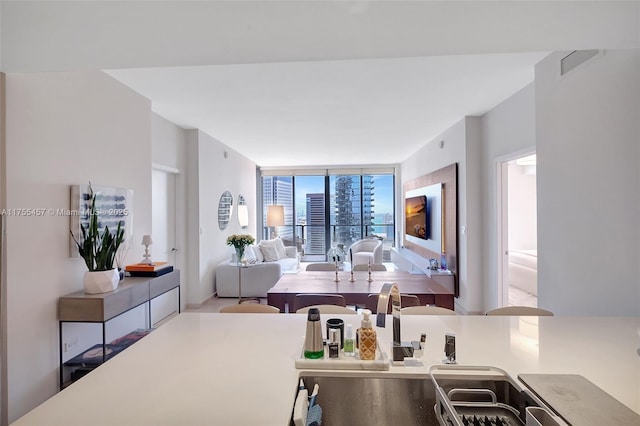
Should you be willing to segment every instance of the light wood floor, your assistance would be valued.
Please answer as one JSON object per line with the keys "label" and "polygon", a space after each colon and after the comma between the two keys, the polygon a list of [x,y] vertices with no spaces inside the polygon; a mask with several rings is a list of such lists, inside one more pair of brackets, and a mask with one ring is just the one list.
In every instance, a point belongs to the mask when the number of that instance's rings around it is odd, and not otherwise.
{"label": "light wood floor", "polygon": [[537,307],[537,298],[536,296],[521,290],[512,286],[509,286],[508,295],[509,302],[509,306],[522,306]]}
{"label": "light wood floor", "polygon": [[[238,303],[238,298],[219,298],[215,296],[206,301],[199,307],[186,307],[185,312],[215,313],[218,313],[222,307],[233,305]],[[267,298],[261,298],[260,301],[261,304],[267,304]],[[244,303],[257,303],[255,302],[249,301]]]}

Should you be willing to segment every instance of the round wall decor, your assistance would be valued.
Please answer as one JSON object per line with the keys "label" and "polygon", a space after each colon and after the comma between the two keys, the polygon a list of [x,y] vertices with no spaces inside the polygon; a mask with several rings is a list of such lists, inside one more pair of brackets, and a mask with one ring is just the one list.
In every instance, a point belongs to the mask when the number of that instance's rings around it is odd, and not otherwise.
{"label": "round wall decor", "polygon": [[222,230],[226,229],[231,217],[233,209],[233,197],[230,191],[224,191],[220,198],[218,210],[218,219],[219,229]]}

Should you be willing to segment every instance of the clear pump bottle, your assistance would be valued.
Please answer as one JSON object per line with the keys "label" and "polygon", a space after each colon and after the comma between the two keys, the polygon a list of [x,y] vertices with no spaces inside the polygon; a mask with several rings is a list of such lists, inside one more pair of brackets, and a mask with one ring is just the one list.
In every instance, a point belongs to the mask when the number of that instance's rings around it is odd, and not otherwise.
{"label": "clear pump bottle", "polygon": [[353,336],[353,328],[351,324],[346,324],[346,335],[344,341],[344,355],[350,357],[355,357],[355,342]]}

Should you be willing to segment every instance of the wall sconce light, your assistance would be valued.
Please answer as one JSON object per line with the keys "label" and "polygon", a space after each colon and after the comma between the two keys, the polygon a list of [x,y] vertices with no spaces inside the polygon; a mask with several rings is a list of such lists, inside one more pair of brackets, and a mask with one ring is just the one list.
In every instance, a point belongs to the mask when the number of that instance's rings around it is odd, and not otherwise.
{"label": "wall sconce light", "polygon": [[246,201],[243,195],[239,194],[237,198],[238,210],[238,222],[241,228],[244,229],[248,227],[249,223],[249,215],[248,206],[246,205]]}
{"label": "wall sconce light", "polygon": [[248,206],[244,205],[239,205],[238,208],[238,219],[240,227],[244,229],[248,227],[249,223],[249,215]]}
{"label": "wall sconce light", "polygon": [[271,238],[275,238],[277,234],[275,227],[280,226],[285,226],[284,217],[284,205],[269,205],[267,211],[267,226],[273,228],[272,235],[271,233]]}
{"label": "wall sconce light", "polygon": [[146,264],[151,264],[154,262],[152,262],[150,257],[149,246],[153,244],[153,243],[151,235],[144,235],[142,239],[142,243],[145,247],[145,251],[143,260],[139,263]]}

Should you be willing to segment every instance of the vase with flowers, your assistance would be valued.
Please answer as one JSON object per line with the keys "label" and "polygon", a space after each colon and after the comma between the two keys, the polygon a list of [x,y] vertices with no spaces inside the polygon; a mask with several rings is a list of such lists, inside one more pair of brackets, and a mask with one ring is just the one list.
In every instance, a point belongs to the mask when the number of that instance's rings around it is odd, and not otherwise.
{"label": "vase with flowers", "polygon": [[236,259],[237,263],[241,263],[242,259],[243,259],[245,250],[247,246],[254,243],[256,239],[252,236],[247,234],[234,234],[227,237],[226,244],[234,247],[236,254]]}

